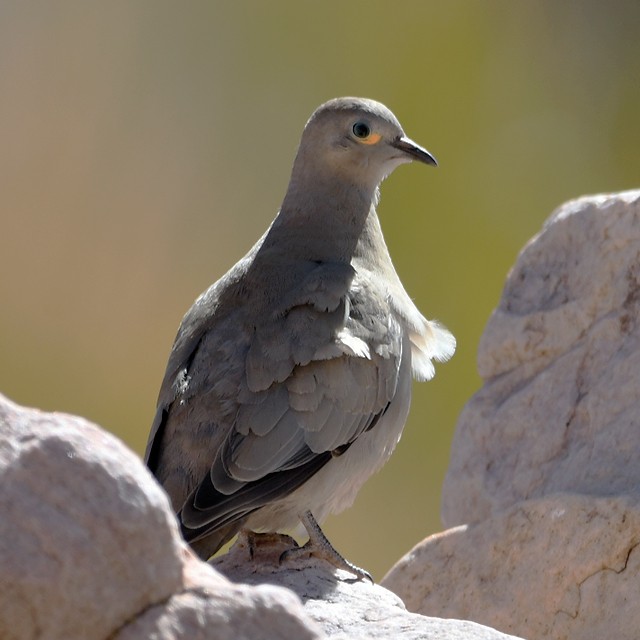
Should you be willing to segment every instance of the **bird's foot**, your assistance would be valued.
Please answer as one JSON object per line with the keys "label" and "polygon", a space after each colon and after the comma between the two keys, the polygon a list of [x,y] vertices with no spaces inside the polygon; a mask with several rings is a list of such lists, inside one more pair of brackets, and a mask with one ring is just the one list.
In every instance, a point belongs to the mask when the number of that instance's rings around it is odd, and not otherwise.
{"label": "bird's foot", "polygon": [[345,570],[355,575],[358,580],[368,580],[372,583],[374,583],[372,576],[365,570],[355,565],[343,557],[331,544],[310,511],[306,511],[300,515],[300,519],[308,534],[309,538],[308,542],[300,548],[297,544],[292,548],[286,550],[280,557],[281,562],[296,557],[303,555],[306,557],[314,556],[325,560],[337,568]]}

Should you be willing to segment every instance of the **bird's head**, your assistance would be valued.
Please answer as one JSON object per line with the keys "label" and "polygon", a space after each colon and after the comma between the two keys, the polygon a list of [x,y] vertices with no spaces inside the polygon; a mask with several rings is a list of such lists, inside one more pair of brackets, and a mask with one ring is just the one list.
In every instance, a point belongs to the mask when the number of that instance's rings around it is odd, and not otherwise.
{"label": "bird's head", "polygon": [[425,149],[407,137],[394,114],[381,103],[368,99],[348,97],[334,99],[321,105],[312,115],[305,126],[293,172],[300,171],[309,177],[322,175],[349,180],[351,184],[366,188],[374,188],[399,165],[416,160],[434,166],[438,165],[435,158]]}

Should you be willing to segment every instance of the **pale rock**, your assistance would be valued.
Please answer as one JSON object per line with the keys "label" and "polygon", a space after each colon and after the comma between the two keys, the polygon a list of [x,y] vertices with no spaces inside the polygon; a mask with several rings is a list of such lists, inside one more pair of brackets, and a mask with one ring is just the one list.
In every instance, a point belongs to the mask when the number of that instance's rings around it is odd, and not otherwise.
{"label": "pale rock", "polygon": [[504,634],[470,622],[429,619],[407,612],[398,598],[382,588],[351,580],[351,574],[337,572],[316,560],[280,564],[278,555],[272,563],[252,561],[247,552],[233,553],[220,566],[235,566],[234,583],[195,557],[180,537],[167,497],[139,459],[118,440],[82,418],[21,408],[0,396],[0,617],[1,640],[100,640],[321,640],[328,637],[338,640],[371,638],[463,640],[509,640]]}
{"label": "pale rock", "polygon": [[280,561],[281,554],[291,547],[276,542],[251,556],[245,540],[239,539],[228,553],[209,562],[234,582],[257,585],[267,583],[284,587],[296,593],[303,602],[305,612],[322,628],[327,638],[334,640],[513,640],[514,636],[504,634],[486,626],[464,620],[441,619],[408,612],[403,602],[389,590],[364,580],[358,580],[349,572],[337,569],[323,560],[302,555]]}
{"label": "pale rock", "polygon": [[640,609],[637,598],[640,582],[640,506],[637,500],[627,497],[599,498],[564,494],[521,502],[474,525],[463,525],[432,536],[416,546],[391,570],[381,583],[401,597],[409,610],[427,615],[469,619],[532,640],[600,640],[611,638],[618,640],[637,640],[640,627]]}
{"label": "pale rock", "polygon": [[287,589],[268,584],[253,586],[234,584],[190,553],[185,572],[185,589],[171,596],[167,601],[150,607],[114,636],[112,640],[141,640],[149,638],[160,640],[321,640],[325,637],[318,625],[314,624],[304,612],[299,599]]}
{"label": "pale rock", "polygon": [[450,529],[421,542],[392,569],[382,583],[402,597],[410,610],[427,615],[467,618],[530,639],[636,640],[640,623],[637,594],[640,589],[640,466],[637,462],[640,438],[640,191],[583,198],[560,207],[521,253],[507,280],[500,304],[490,319],[480,344],[478,362],[485,386],[469,401],[458,422],[443,492],[443,521]]}
{"label": "pale rock", "polygon": [[469,401],[458,422],[443,491],[443,520],[446,527],[479,521],[522,500],[563,492],[604,496],[639,493],[640,465],[636,463],[640,446],[640,322],[640,190],[617,194],[582,198],[565,204],[551,216],[540,233],[524,248],[508,278],[500,304],[491,317],[480,344],[478,362],[485,386]]}
{"label": "pale rock", "polygon": [[[167,498],[131,452],[116,439],[82,418],[23,408],[0,396],[0,591],[0,636],[5,640],[23,638],[104,638],[151,602],[163,601],[181,585],[182,564],[177,553],[166,553],[177,544],[177,529],[167,509]],[[156,561],[166,555],[164,562]]]}
{"label": "pale rock", "polygon": [[286,589],[270,586],[252,587],[233,584],[193,556],[179,536],[168,498],[136,456],[115,438],[82,418],[20,407],[0,395],[0,601],[0,637],[4,640],[69,640],[123,639],[267,640],[296,638],[314,640],[324,636],[305,613],[297,597]]}

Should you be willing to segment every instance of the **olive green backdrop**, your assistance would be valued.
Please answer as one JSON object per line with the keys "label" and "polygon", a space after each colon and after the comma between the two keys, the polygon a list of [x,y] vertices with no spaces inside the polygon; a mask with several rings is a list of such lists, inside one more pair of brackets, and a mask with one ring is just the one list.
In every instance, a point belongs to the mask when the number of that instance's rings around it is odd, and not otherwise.
{"label": "olive green backdrop", "polygon": [[556,205],[578,195],[640,187],[640,3],[591,1],[305,2],[115,2],[0,2],[0,390],[19,403],[83,415],[118,435],[140,454],[143,450],[165,364],[180,318],[198,294],[228,269],[260,235],[278,210],[302,127],[315,106],[332,97],[351,94],[377,98],[395,111],[409,135],[433,152],[441,164],[437,170],[415,165],[401,167],[383,186],[380,214],[391,252],[406,287],[427,316],[440,318],[458,337],[458,352],[450,363],[439,366],[434,381],[414,387],[413,411],[398,450],[386,468],[366,485],[353,509],[327,522],[326,531],[338,549],[379,578],[399,556],[426,535],[439,530],[439,496],[456,419],[465,402],[481,384],[474,365],[477,343],[518,252]]}

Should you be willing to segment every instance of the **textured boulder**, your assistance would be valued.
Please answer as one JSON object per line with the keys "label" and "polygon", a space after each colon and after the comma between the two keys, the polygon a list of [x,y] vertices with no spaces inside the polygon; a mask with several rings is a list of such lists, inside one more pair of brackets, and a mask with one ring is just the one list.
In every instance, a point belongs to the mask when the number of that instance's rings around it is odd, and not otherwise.
{"label": "textured boulder", "polygon": [[166,499],[159,487],[155,486],[138,461],[120,442],[83,419],[22,408],[0,397],[0,613],[0,638],[104,638],[151,602],[164,600],[181,584],[182,564],[178,553],[170,554],[165,562],[157,564],[156,559],[177,544],[177,533],[165,506]]}
{"label": "textured boulder", "polygon": [[443,521],[450,529],[419,544],[392,569],[382,583],[402,597],[410,610],[427,615],[467,618],[534,640],[545,638],[593,640],[638,638],[640,617],[635,598],[640,588],[640,556],[635,549],[640,541],[640,394],[640,191],[578,199],[563,206],[551,216],[540,233],[524,248],[507,280],[503,296],[482,337],[478,360],[484,386],[465,407],[458,423],[443,492]]}
{"label": "textured boulder", "polygon": [[441,617],[466,618],[532,640],[544,638],[594,640],[613,638],[617,640],[636,640],[640,626],[640,610],[636,604],[640,581],[640,504],[627,498],[596,498],[565,494],[521,502],[476,524],[452,528],[419,544],[398,563],[384,579],[383,584],[401,597],[409,610]]}
{"label": "textured boulder", "polygon": [[324,638],[438,638],[444,640],[509,640],[504,634],[471,622],[430,619],[407,612],[398,598],[383,588],[352,581],[352,577],[314,559],[297,558],[293,563],[269,563],[268,557],[252,560],[240,541],[231,555],[215,562],[237,582],[232,582],[210,565],[199,561],[180,539],[167,497],[134,454],[116,439],[82,418],[22,408],[0,396],[0,636],[4,640],[66,639],[159,640],[312,640]]}
{"label": "textured boulder", "polygon": [[443,490],[443,520],[446,527],[479,521],[521,500],[562,492],[603,496],[639,493],[640,469],[637,459],[640,448],[640,239],[640,190],[614,195],[587,197],[567,203],[552,215],[540,233],[524,248],[507,280],[502,299],[488,323],[479,347],[479,371],[486,384],[465,407],[456,428],[450,463]]}
{"label": "textured boulder", "polygon": [[113,640],[198,640],[288,640],[292,638],[306,640],[320,640],[326,636],[303,611],[299,599],[291,592],[278,586],[266,585],[250,586],[232,583],[195,557],[190,554],[185,564],[185,579],[184,588],[176,592],[166,601],[149,607],[113,636]]}
{"label": "textured boulder", "polygon": [[265,582],[285,587],[296,593],[304,604],[304,611],[320,625],[329,638],[359,640],[417,640],[421,639],[456,640],[507,640],[514,638],[483,625],[463,620],[444,619],[409,613],[400,599],[388,590],[365,581],[356,581],[350,573],[336,569],[324,561],[313,558],[295,558],[282,564],[277,561],[285,547],[272,546],[251,562],[245,543],[240,539],[229,553],[212,561],[218,569],[234,582],[257,585]]}
{"label": "textured boulder", "polygon": [[127,638],[189,639],[227,639],[322,638],[319,628],[304,613],[296,595],[279,587],[234,585],[192,555],[181,540],[166,496],[138,459],[121,442],[85,420],[64,414],[53,414],[20,407],[0,396],[0,631],[2,640]]}

